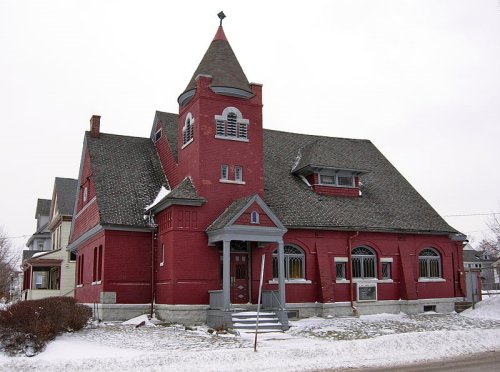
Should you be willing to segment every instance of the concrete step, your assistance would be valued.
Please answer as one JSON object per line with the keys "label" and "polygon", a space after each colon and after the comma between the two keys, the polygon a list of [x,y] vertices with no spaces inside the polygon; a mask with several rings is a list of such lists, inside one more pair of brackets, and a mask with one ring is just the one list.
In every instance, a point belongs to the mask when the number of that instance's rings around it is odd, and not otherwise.
{"label": "concrete step", "polygon": [[[246,312],[236,312],[232,314],[233,328],[241,332],[254,332],[257,326],[257,312],[244,311]],[[259,314],[259,319],[258,332],[282,332],[282,325],[279,321],[275,313],[264,312]]]}

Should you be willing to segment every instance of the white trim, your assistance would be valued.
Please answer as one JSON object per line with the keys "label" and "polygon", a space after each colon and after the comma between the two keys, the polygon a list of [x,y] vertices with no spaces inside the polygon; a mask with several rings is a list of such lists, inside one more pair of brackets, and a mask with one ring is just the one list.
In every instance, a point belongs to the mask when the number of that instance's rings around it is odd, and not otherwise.
{"label": "white trim", "polygon": [[189,140],[189,141],[182,145],[181,149],[183,149],[188,146],[188,145],[194,141],[194,137]]}
{"label": "white trim", "polygon": [[228,136],[215,135],[214,138],[219,139],[229,140],[243,142],[249,142],[249,139],[247,138],[243,138]]}
{"label": "white trim", "polygon": [[446,279],[442,278],[430,278],[420,277],[419,279],[418,277],[418,282],[446,282]]}
{"label": "white trim", "polygon": [[228,180],[224,179],[219,179],[220,184],[221,183],[236,184],[244,185],[245,183],[245,181],[238,181],[227,179]]}
{"label": "white trim", "polygon": [[96,200],[96,196],[95,196],[89,201],[88,201],[76,215],[75,217],[75,221],[91,204],[93,204]]}
{"label": "white trim", "polygon": [[77,287],[75,288],[81,288],[85,285],[81,284],[79,284],[75,286]]}
{"label": "white trim", "polygon": [[380,279],[382,280],[378,280],[379,285],[381,282],[382,284],[385,283],[394,283],[393,279]]}
{"label": "white trim", "polygon": [[[312,282],[311,280],[301,279],[285,279],[285,284],[312,284]],[[269,284],[279,284],[279,283],[278,279],[274,278],[276,279],[269,280],[268,283]]]}
{"label": "white trim", "polygon": [[392,263],[393,262],[393,258],[391,257],[387,257],[383,258],[380,258],[380,262],[388,262]]}
{"label": "white trim", "polygon": [[353,283],[378,283],[379,281],[379,279],[375,278],[353,278]]}
{"label": "white trim", "polygon": [[348,257],[334,257],[334,262],[348,262]]}

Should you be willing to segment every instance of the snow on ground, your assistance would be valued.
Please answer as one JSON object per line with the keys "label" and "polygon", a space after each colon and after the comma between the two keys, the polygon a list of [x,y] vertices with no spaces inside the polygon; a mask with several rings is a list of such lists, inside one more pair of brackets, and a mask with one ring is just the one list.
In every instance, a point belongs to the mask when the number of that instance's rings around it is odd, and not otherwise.
{"label": "snow on ground", "polygon": [[482,301],[475,305],[475,309],[470,308],[461,313],[464,316],[471,318],[484,318],[495,319],[500,320],[500,295],[496,295],[490,296]]}
{"label": "snow on ground", "polygon": [[133,320],[131,325],[111,323],[89,328],[74,334],[65,334],[49,344],[44,352],[34,357],[8,357],[0,352],[0,370],[5,371],[29,370],[34,371],[79,371],[83,370],[102,371],[227,371],[308,371],[329,368],[354,368],[358,367],[393,365],[451,357],[491,350],[500,350],[500,307],[498,300],[479,303],[477,309],[465,315],[428,313],[412,316],[401,314],[383,314],[353,318],[311,318],[291,322],[292,328],[286,333],[271,333],[259,335],[258,352],[253,351],[254,334],[231,335],[209,334],[206,327],[199,327],[194,331],[188,331],[181,325],[150,326],[135,328],[145,319],[140,317]]}

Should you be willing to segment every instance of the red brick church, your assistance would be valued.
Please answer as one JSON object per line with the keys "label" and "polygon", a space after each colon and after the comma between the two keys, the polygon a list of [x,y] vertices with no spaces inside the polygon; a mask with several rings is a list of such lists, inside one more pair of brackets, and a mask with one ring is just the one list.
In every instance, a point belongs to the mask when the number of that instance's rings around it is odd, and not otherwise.
{"label": "red brick church", "polygon": [[253,309],[258,300],[261,258],[265,254],[262,306],[276,314],[283,327],[287,328],[287,316],[348,315],[353,313],[451,311],[464,294],[462,244],[465,237],[447,224],[370,141],[299,134],[264,129],[262,115],[262,84],[249,83],[220,25],[214,38],[184,91],[179,93],[179,113],[156,112],[149,138],[141,138],[100,132],[100,116],[92,116],[89,131],[85,133],[78,183],[79,188],[72,228],[70,249],[77,253],[76,298],[81,302],[93,304],[98,316],[105,319],[125,319],[151,310],[165,320],[185,322],[206,322],[214,326],[231,326],[231,314],[239,309]]}

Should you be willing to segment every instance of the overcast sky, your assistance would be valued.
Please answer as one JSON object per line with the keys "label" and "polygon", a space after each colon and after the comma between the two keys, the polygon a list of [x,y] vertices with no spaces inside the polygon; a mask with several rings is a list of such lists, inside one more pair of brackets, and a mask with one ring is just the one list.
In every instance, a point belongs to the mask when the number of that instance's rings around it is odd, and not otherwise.
{"label": "overcast sky", "polygon": [[177,98],[183,91],[215,34],[218,24],[217,13],[222,9],[227,16],[224,23],[225,32],[249,80],[264,85],[264,128],[330,136],[370,139],[426,199],[451,225],[479,241],[487,231],[488,216],[476,214],[500,212],[500,0],[336,1],[175,1],[42,1],[0,0],[0,161],[1,167],[0,222],[8,236],[17,237],[15,243],[22,247],[35,229],[34,216],[37,198],[51,198],[55,176],[77,178],[84,134],[92,114],[101,114],[101,132],[148,137],[155,110],[178,112]]}

